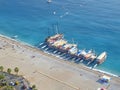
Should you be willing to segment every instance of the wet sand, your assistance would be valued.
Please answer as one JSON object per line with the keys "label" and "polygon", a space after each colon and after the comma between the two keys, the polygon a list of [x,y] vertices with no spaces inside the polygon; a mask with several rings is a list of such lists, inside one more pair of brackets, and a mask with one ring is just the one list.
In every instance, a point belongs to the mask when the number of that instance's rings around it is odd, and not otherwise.
{"label": "wet sand", "polygon": [[0,65],[4,66],[5,70],[8,68],[12,68],[12,69],[17,66],[20,69],[19,74],[24,76],[31,84],[31,85],[35,84],[37,86],[38,90],[97,90],[97,88],[102,87],[107,87],[110,83],[110,88],[109,86],[108,90],[119,90],[120,86],[120,78],[112,76],[110,77],[112,78],[109,84],[100,84],[98,81],[100,75],[102,75],[104,74],[97,71],[91,70],[87,68],[82,65],[73,63],[73,62],[66,61],[53,56],[48,54],[41,51],[36,48],[23,44],[17,41],[12,40],[2,36],[0,36]]}

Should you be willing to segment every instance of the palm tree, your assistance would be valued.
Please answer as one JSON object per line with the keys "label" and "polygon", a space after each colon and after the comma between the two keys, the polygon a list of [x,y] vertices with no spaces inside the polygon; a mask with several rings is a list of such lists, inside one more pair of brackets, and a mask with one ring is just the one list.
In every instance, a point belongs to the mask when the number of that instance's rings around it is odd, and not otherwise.
{"label": "palm tree", "polygon": [[19,68],[17,67],[15,67],[14,70],[16,73],[17,75],[19,71]]}
{"label": "palm tree", "polygon": [[9,67],[7,70],[7,71],[10,75],[12,70],[10,68]]}
{"label": "palm tree", "polygon": [[33,90],[36,89],[36,85],[32,85],[32,88]]}
{"label": "palm tree", "polygon": [[0,66],[0,71],[3,72],[4,67],[2,66]]}

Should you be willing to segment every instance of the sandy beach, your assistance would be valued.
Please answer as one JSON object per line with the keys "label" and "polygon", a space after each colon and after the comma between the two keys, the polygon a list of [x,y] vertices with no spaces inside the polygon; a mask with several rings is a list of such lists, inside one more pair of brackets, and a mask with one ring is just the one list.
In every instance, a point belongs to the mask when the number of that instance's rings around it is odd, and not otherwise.
{"label": "sandy beach", "polygon": [[[12,68],[12,69],[17,66],[20,70],[19,74],[24,76],[32,85],[34,84],[36,85],[38,90],[97,90],[97,88],[102,87],[106,87],[109,85],[107,84],[102,84],[98,82],[97,82],[99,78],[100,75],[103,75],[103,73],[99,73],[101,72],[91,70],[79,64],[75,64],[75,63],[63,60],[48,54],[41,51],[36,48],[23,44],[17,41],[12,40],[8,38],[1,36],[0,37],[0,66],[4,66],[5,70],[8,68]],[[111,81],[110,81],[108,90],[119,90],[120,86],[120,78],[112,76],[109,77],[111,77]]]}

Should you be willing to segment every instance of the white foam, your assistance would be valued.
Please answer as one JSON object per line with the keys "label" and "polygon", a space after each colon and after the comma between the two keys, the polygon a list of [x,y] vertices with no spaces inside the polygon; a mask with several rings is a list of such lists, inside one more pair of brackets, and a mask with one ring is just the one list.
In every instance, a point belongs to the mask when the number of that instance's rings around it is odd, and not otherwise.
{"label": "white foam", "polygon": [[112,73],[105,71],[98,69],[93,68],[94,71],[97,71],[103,73],[116,77],[117,77],[119,76]]}
{"label": "white foam", "polygon": [[4,37],[13,41],[20,43],[20,44],[25,45],[36,48],[37,47],[33,46],[32,45],[25,42],[17,39],[13,39],[7,36],[0,34],[1,37]]}

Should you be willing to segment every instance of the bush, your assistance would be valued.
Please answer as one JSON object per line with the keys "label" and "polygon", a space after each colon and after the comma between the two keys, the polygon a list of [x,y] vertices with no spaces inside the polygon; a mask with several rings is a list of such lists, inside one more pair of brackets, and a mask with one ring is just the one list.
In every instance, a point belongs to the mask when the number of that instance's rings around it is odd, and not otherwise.
{"label": "bush", "polygon": [[12,70],[10,68],[9,67],[7,70],[7,71],[10,75]]}
{"label": "bush", "polygon": [[5,77],[2,73],[2,76],[0,73],[0,80],[4,79]]}
{"label": "bush", "polygon": [[4,72],[3,71],[4,67],[2,66],[0,66],[0,71]]}
{"label": "bush", "polygon": [[15,89],[11,86],[6,86],[6,87],[2,89],[4,90],[13,90]]}

